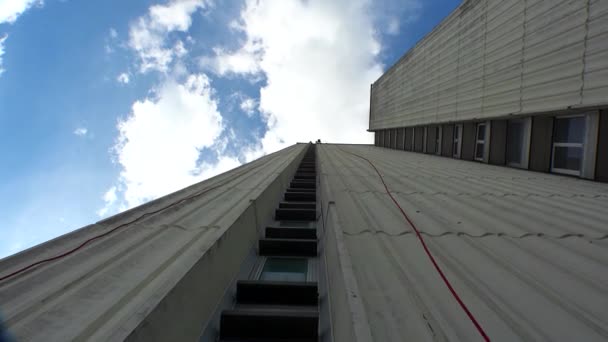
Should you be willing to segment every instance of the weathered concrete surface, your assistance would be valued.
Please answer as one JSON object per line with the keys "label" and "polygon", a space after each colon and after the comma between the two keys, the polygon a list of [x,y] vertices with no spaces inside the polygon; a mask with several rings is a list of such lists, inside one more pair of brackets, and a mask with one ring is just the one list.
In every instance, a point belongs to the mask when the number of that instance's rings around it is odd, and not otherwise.
{"label": "weathered concrete surface", "polygon": [[71,340],[131,340],[162,341],[195,340],[240,266],[243,259],[258,237],[260,226],[270,217],[283,191],[287,187],[307,144],[298,144],[208,180],[30,249],[0,261],[0,276],[36,261],[60,254],[99,234],[121,225],[126,225],[111,234],[62,259],[42,265],[18,276],[0,283],[0,307],[9,329],[20,340],[66,341]]}
{"label": "weathered concrete surface", "polygon": [[[437,274],[412,230],[386,193],[376,173],[367,162],[346,152],[357,153],[370,159],[376,166],[399,203],[421,231],[431,251],[459,294],[493,341],[608,341],[608,185],[579,179],[363,145],[322,145],[317,146],[322,192],[330,200],[326,250],[332,283],[331,289],[334,330],[337,341],[348,341],[355,331],[369,329],[374,341],[477,341],[482,339]],[[348,260],[347,267],[330,264]],[[343,279],[353,279],[345,286]]]}

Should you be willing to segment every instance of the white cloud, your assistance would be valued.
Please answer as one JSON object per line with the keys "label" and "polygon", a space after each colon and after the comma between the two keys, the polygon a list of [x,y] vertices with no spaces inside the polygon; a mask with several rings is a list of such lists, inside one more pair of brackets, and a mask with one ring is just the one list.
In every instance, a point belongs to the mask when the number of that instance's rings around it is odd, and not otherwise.
{"label": "white cloud", "polygon": [[[191,43],[187,32],[192,24],[192,15],[210,4],[202,0],[175,1],[150,7],[147,14],[134,21],[129,29],[129,46],[137,55],[140,72],[155,70],[166,74],[164,83],[148,98],[135,102],[128,117],[118,122],[119,137],[112,153],[122,169],[111,196],[104,196],[105,205],[98,213],[105,215],[116,210],[129,208],[179,189],[240,165],[240,161],[249,161],[298,141],[321,140],[335,142],[371,142],[372,136],[366,132],[368,123],[369,85],[381,75],[382,67],[378,58],[381,46],[370,9],[374,3],[370,0],[338,0],[334,1],[312,0],[246,0],[239,20],[230,21],[229,27],[244,38],[242,45],[234,50],[216,46],[213,56],[200,57],[199,65],[219,75],[266,81],[260,89],[259,100],[243,96],[237,98],[239,108],[248,114],[257,109],[267,122],[268,130],[255,146],[242,149],[238,158],[226,154],[233,130],[225,126],[218,110],[218,100],[205,74],[189,75],[187,59]],[[208,147],[219,153],[217,162],[199,164],[200,150]]]}
{"label": "white cloud", "polygon": [[237,51],[233,52],[228,52],[221,48],[217,47],[213,49],[215,57],[204,56],[200,58],[200,63],[201,67],[211,70],[220,75],[233,74],[255,74],[260,71],[259,60],[260,59],[259,52],[261,51],[251,44],[246,44],[244,47]]}
{"label": "white cloud", "polygon": [[123,72],[117,76],[117,81],[120,83],[124,84],[128,84],[130,80],[129,74],[125,72]]}
{"label": "white cloud", "polygon": [[104,207],[98,210],[97,212],[98,216],[103,217],[113,208],[115,204],[118,199],[117,192],[117,186],[113,186],[104,194],[103,199],[105,203]]}
{"label": "white cloud", "polygon": [[147,15],[141,17],[131,24],[129,34],[129,46],[138,54],[140,65],[140,70],[142,73],[151,70],[156,70],[162,72],[167,72],[172,61],[177,57],[181,57],[187,52],[181,40],[171,45],[167,40],[168,34],[175,31],[182,32],[186,32],[189,28],[192,22],[191,15],[196,11],[209,5],[209,2],[204,0],[174,0],[165,5],[155,5],[150,7]]}
{"label": "white cloud", "polygon": [[30,8],[35,5],[41,6],[44,2],[41,0],[0,0],[0,24],[5,23],[14,23],[21,14]]}
{"label": "white cloud", "polygon": [[229,158],[221,158],[218,165],[197,165],[199,151],[203,148],[212,146],[222,131],[222,119],[208,78],[203,74],[189,76],[184,83],[169,80],[157,90],[155,97],[135,102],[132,107],[132,111],[128,117],[118,123],[119,136],[114,150],[117,161],[122,168],[117,188],[126,207],[132,207],[182,188],[238,164],[238,160]]}
{"label": "white cloud", "polygon": [[8,37],[8,34],[3,35],[5,36],[0,37],[0,75],[2,75],[2,74],[5,70],[2,65],[3,59],[2,61],[2,56],[3,56],[5,52],[4,49],[4,43]]}
{"label": "white cloud", "polygon": [[73,132],[73,134],[77,135],[82,137],[87,135],[88,129],[84,127],[77,127]]}
{"label": "white cloud", "polygon": [[116,39],[118,37],[118,33],[117,33],[116,29],[112,28],[111,27],[109,31],[111,39]]}
{"label": "white cloud", "polygon": [[257,102],[254,98],[244,97],[241,102],[240,105],[241,110],[247,114],[248,116],[252,116],[255,112],[257,106]]}
{"label": "white cloud", "polygon": [[311,0],[306,2],[295,0],[247,0],[239,21],[230,27],[242,32],[246,37],[245,43],[237,51],[227,52],[221,48],[215,49],[215,58],[202,59],[202,66],[209,66],[219,74],[241,74],[245,76],[260,73],[266,77],[266,83],[260,90],[259,109],[268,121],[268,130],[262,140],[263,151],[270,152],[299,141],[310,141],[318,138],[332,142],[370,143],[373,137],[368,133],[369,85],[382,74],[382,66],[379,62],[380,43],[373,23],[374,17],[368,13],[373,2],[364,0],[339,0],[335,1]]}

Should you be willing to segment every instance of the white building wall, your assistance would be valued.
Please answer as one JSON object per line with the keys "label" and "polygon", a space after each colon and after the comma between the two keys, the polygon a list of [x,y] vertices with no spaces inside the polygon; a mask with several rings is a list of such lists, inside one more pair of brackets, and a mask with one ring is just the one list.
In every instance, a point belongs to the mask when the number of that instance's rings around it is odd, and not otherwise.
{"label": "white building wall", "polygon": [[608,105],[608,0],[465,0],[462,4],[379,79],[372,87],[370,129],[378,129],[523,114]]}

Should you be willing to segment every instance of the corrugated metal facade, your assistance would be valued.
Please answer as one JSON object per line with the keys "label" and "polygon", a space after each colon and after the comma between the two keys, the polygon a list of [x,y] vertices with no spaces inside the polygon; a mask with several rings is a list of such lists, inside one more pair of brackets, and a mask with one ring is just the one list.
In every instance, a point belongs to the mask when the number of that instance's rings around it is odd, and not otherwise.
{"label": "corrugated metal facade", "polygon": [[562,0],[558,1],[524,0],[465,0],[459,7],[373,84],[371,95],[370,129],[375,130],[435,123],[554,111],[608,105],[608,2],[601,0]]}
{"label": "corrugated metal facade", "polygon": [[353,153],[366,157],[378,168],[394,196],[421,231],[431,251],[459,294],[493,341],[608,341],[608,192],[608,185],[572,178],[368,146],[318,145],[318,158],[321,177],[321,198],[327,224],[325,235],[342,239],[344,263],[350,265],[356,283],[351,291],[353,318],[347,318],[376,341],[476,341],[482,339],[433,268],[411,228],[391,201],[373,168]]}

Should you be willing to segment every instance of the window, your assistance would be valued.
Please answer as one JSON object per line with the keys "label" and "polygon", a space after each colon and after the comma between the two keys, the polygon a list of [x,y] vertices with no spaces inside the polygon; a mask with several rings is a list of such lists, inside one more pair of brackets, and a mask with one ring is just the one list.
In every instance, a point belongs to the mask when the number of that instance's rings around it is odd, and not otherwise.
{"label": "window", "polygon": [[486,129],[486,124],[484,123],[479,123],[477,126],[476,136],[475,159],[479,161],[483,161],[485,156],[485,151]]}
{"label": "window", "polygon": [[509,120],[507,123],[506,157],[507,165],[516,167],[527,168],[528,164],[528,157],[530,129],[531,118],[528,118],[521,119]]}
{"label": "window", "polygon": [[308,260],[301,258],[267,258],[260,276],[260,280],[279,281],[291,281],[295,282],[299,281],[301,282],[306,281],[308,270]]}
{"label": "window", "polygon": [[452,149],[453,153],[453,157],[458,158],[460,158],[461,150],[461,144],[462,128],[463,128],[462,124],[458,124],[454,126],[454,134],[453,147]]}
{"label": "window", "polygon": [[567,117],[555,118],[554,125],[553,141],[552,160],[552,171],[559,173],[574,175],[580,175],[583,161],[585,129],[585,116],[573,116]]}

